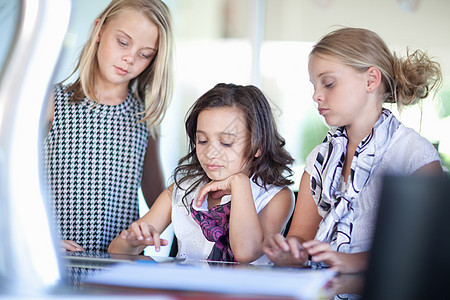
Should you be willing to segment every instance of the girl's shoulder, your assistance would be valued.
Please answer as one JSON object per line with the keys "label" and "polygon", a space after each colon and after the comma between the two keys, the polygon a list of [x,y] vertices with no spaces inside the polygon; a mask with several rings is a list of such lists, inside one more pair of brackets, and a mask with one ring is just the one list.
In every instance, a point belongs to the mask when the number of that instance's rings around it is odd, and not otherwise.
{"label": "girl's shoulder", "polygon": [[145,105],[145,101],[137,96],[137,95],[133,90],[129,89],[128,93],[127,98],[136,105],[146,106]]}
{"label": "girl's shoulder", "polygon": [[70,88],[71,85],[67,84],[58,83],[53,86],[53,89],[54,93],[68,93],[66,92],[68,88]]}
{"label": "girl's shoulder", "polygon": [[393,146],[390,148],[395,148],[395,151],[406,151],[410,153],[430,152],[438,154],[436,149],[431,142],[417,132],[413,129],[400,124],[398,129],[395,134],[391,144]]}
{"label": "girl's shoulder", "polygon": [[186,195],[191,193],[194,198],[198,193],[199,189],[207,182],[201,184],[201,180],[202,176],[198,175],[200,176],[185,177],[181,180],[177,180],[175,184],[173,185],[173,189],[172,198],[174,203],[177,202],[181,201],[181,199]]}
{"label": "girl's shoulder", "polygon": [[251,184],[251,188],[254,201],[256,210],[258,214],[266,205],[267,205],[274,196],[278,194],[281,190],[285,188],[287,186],[278,186],[270,184],[264,185],[266,186],[260,186],[262,185],[255,183],[252,179],[250,180]]}
{"label": "girl's shoulder", "polygon": [[71,95],[72,97],[73,92],[69,92],[67,91],[70,86],[71,85],[55,84],[53,87],[53,96],[55,103],[55,105],[61,104],[65,104],[69,102]]}
{"label": "girl's shoulder", "polygon": [[305,160],[305,164],[304,171],[305,171],[309,174],[311,174],[313,170],[315,162],[321,146],[323,144],[318,144],[320,145],[315,146],[311,152],[308,155]]}
{"label": "girl's shoulder", "polygon": [[257,183],[254,182],[253,178],[251,178],[250,183],[251,181],[251,185],[252,193],[255,199],[256,198],[261,197],[265,195],[272,195],[272,196],[276,194],[284,188],[287,186],[279,186],[271,184],[267,184],[264,186],[261,182]]}
{"label": "girl's shoulder", "polygon": [[384,162],[394,166],[395,164],[399,168],[404,169],[402,173],[411,174],[421,167],[434,161],[440,161],[439,153],[431,142],[411,128],[409,128],[401,124],[395,134],[388,150],[386,154],[383,158]]}
{"label": "girl's shoulder", "polygon": [[143,102],[139,99],[135,93],[129,90],[127,96],[123,102],[119,105],[111,106],[101,105],[104,109],[110,113],[114,113],[126,115],[128,116],[133,115],[136,122],[140,121],[143,117],[141,113],[145,110],[145,106]]}

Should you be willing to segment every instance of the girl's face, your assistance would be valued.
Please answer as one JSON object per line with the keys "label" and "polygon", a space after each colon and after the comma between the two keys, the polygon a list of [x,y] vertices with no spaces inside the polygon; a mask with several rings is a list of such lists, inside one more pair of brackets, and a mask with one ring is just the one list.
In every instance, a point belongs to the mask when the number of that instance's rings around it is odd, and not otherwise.
{"label": "girl's face", "polygon": [[242,172],[248,175],[248,169],[246,165],[246,154],[249,146],[250,134],[249,130],[247,129],[245,116],[241,109],[230,107],[222,107],[218,108],[209,108],[200,112],[197,122],[196,139],[196,154],[201,165],[208,177],[212,180],[220,180],[225,179],[234,174]]}
{"label": "girl's face", "polygon": [[323,116],[327,124],[331,126],[349,126],[357,123],[364,122],[368,115],[372,115],[376,108],[373,102],[368,100],[367,85],[367,76],[366,72],[359,72],[354,69],[335,60],[317,55],[313,55],[310,59],[308,68],[311,81],[314,87],[313,100],[317,103],[319,114]]}
{"label": "girl's face", "polygon": [[97,42],[99,43],[97,54],[99,69],[99,80],[105,87],[121,85],[127,87],[130,80],[136,77],[143,72],[154,58],[157,52],[158,30],[157,26],[141,13],[131,10],[121,13],[102,26]]}

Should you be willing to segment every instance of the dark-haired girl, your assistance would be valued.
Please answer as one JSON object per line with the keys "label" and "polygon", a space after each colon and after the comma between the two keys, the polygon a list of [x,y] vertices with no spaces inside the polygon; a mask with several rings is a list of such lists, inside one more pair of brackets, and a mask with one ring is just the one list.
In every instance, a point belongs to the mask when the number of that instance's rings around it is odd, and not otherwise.
{"label": "dark-haired girl", "polygon": [[133,224],[111,243],[108,252],[115,253],[139,254],[147,245],[154,245],[158,252],[160,245],[167,245],[167,241],[160,238],[160,234],[171,222],[178,241],[179,250],[177,256],[186,259],[206,259],[218,261],[229,261],[267,263],[268,259],[263,252],[263,245],[269,235],[282,232],[293,209],[293,194],[287,186],[293,182],[287,178],[293,173],[289,167],[293,160],[284,147],[285,141],[278,133],[269,103],[261,91],[253,86],[242,86],[230,84],[218,84],[198,99],[190,109],[186,122],[186,129],[189,140],[189,153],[181,159],[174,173],[175,182],[161,194],[147,214]]}

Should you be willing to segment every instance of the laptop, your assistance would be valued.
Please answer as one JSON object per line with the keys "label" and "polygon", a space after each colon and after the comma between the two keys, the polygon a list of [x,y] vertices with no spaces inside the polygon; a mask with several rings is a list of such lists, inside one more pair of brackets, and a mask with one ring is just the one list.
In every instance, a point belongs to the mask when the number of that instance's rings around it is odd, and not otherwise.
{"label": "laptop", "polygon": [[152,263],[175,262],[181,260],[173,257],[152,257],[144,255],[135,255],[117,254],[102,252],[91,251],[81,252],[82,251],[73,252],[69,251],[64,253],[63,258],[66,267],[74,267],[94,269],[101,269],[110,267],[112,265],[119,263],[130,263],[145,262]]}
{"label": "laptop", "polygon": [[393,299],[397,300],[408,299],[450,299],[450,227],[450,178],[422,177],[400,177],[390,176],[384,178],[376,230],[371,255],[364,293],[364,299]]}

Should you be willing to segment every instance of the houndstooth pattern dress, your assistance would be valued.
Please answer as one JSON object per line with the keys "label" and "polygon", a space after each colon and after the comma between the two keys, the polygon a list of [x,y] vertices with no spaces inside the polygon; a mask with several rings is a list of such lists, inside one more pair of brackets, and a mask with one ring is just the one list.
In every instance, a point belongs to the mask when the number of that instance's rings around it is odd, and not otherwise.
{"label": "houndstooth pattern dress", "polygon": [[52,127],[44,143],[44,162],[49,194],[51,198],[51,210],[60,239],[66,239],[74,241],[89,251],[106,251],[112,239],[139,217],[138,194],[149,133],[145,123],[138,123],[141,117],[137,113],[143,111],[143,105],[130,93],[122,104],[114,106],[95,104],[86,98],[79,103],[69,103],[70,94],[64,91],[65,86],[57,85],[54,88],[55,110]]}

